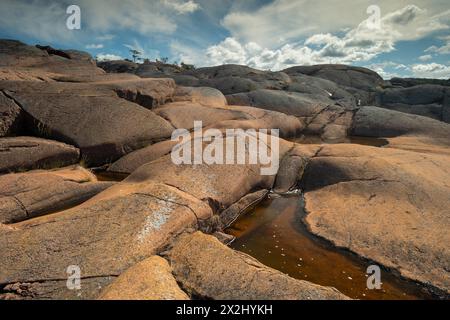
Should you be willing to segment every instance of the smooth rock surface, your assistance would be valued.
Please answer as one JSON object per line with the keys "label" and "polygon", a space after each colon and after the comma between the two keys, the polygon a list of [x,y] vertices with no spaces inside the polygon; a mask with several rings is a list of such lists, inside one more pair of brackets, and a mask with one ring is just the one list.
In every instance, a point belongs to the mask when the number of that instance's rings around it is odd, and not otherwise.
{"label": "smooth rock surface", "polygon": [[[187,228],[196,227],[199,221],[211,217],[211,209],[207,204],[177,189],[160,183],[147,181],[139,184],[119,183],[115,185],[79,206],[59,213],[36,218],[12,225],[10,229],[0,231],[0,244],[9,243],[0,252],[0,283],[12,287],[20,287],[26,283],[25,289],[20,292],[13,290],[0,292],[0,299],[6,294],[15,294],[17,299],[31,296],[35,299],[92,299],[97,297],[104,286],[110,284],[113,279],[135,264],[157,253],[178,234]],[[73,264],[80,268],[82,285],[81,290],[70,290],[66,287],[67,268]],[[92,285],[85,285],[85,280]],[[55,279],[66,279],[62,282]]]}
{"label": "smooth rock surface", "polygon": [[153,256],[133,266],[120,275],[117,279],[102,292],[98,299],[103,300],[189,300],[189,297],[181,290],[172,274],[172,271],[167,261],[159,256]]}
{"label": "smooth rock surface", "polygon": [[80,153],[78,149],[70,145],[55,141],[32,137],[10,137],[6,138],[0,138],[0,173],[4,173],[43,168],[44,169],[62,167],[76,163],[80,161]]}
{"label": "smooth rock surface", "polygon": [[85,84],[62,83],[48,84],[36,82],[1,82],[0,87],[8,88],[8,93],[27,114],[27,127],[37,135],[61,141],[77,146],[81,151],[84,161],[89,165],[101,165],[111,162],[132,151],[171,136],[173,128],[168,122],[149,110],[135,103],[119,98],[113,89],[135,87],[149,80],[144,79],[142,83],[113,83]]}
{"label": "smooth rock surface", "polygon": [[75,206],[85,201],[113,185],[111,182],[98,182],[94,175],[88,171],[78,166],[52,171],[37,170],[26,173],[10,174],[0,176],[0,223],[8,224],[59,211]]}
{"label": "smooth rock surface", "polygon": [[448,293],[450,288],[450,279],[449,270],[450,252],[447,244],[450,240],[448,231],[450,227],[450,187],[448,183],[450,176],[450,158],[448,154],[419,153],[388,148],[378,148],[350,145],[331,145],[322,147],[309,162],[301,182],[305,195],[307,216],[306,221],[313,233],[329,240],[337,246],[346,248],[362,256],[399,271],[404,277],[418,281]]}
{"label": "smooth rock surface", "polygon": [[294,279],[280,272],[265,266],[249,256],[226,247],[214,237],[198,232],[191,235],[182,235],[169,252],[168,259],[173,269],[174,276],[183,286],[190,293],[203,298],[221,300],[234,300],[238,299],[251,300],[315,300],[329,299],[338,300],[348,298],[335,289],[316,285],[309,282]]}

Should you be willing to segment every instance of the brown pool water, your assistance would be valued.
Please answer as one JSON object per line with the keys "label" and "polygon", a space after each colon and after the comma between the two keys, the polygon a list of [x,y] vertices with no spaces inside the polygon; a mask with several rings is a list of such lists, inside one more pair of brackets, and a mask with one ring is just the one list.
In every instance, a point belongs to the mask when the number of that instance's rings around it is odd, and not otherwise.
{"label": "brown pool water", "polygon": [[433,298],[427,291],[417,284],[400,278],[382,269],[381,274],[382,290],[369,290],[366,285],[367,279],[366,271],[368,266],[373,264],[349,252],[334,247],[326,241],[310,234],[302,221],[305,214],[303,207],[303,197],[297,196],[279,197],[265,200],[252,211],[243,215],[226,231],[237,238],[230,246],[235,249],[251,255],[264,264],[298,279],[306,280],[321,285],[334,287],[351,298],[357,299],[396,300],[429,299]]}
{"label": "brown pool water", "polygon": [[106,171],[97,171],[99,172],[95,172],[95,174],[97,178],[98,181],[105,181],[120,182],[122,181],[129,176],[129,174],[123,173],[118,173]]}

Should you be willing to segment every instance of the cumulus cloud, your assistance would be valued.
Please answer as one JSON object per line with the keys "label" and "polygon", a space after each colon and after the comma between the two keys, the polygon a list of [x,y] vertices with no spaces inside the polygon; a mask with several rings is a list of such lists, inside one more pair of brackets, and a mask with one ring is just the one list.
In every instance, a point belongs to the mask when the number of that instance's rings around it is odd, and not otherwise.
{"label": "cumulus cloud", "polygon": [[179,14],[183,14],[192,13],[200,9],[200,5],[191,0],[187,1],[186,1],[165,0],[162,2],[167,6],[172,8]]}
{"label": "cumulus cloud", "polygon": [[170,42],[170,50],[172,55],[175,60],[189,64],[200,65],[204,66],[205,58],[205,53],[201,49],[192,47],[192,46],[182,43],[179,41],[174,40]]}
{"label": "cumulus cloud", "polygon": [[440,47],[433,45],[426,49],[425,52],[428,52],[442,54],[450,54],[450,43],[448,44]]}
{"label": "cumulus cloud", "polygon": [[441,37],[441,40],[445,41],[443,42],[445,43],[441,46],[437,46],[435,45],[430,47],[425,50],[425,52],[434,53],[442,55],[450,54],[450,36],[445,36],[447,37]]}
{"label": "cumulus cloud", "polygon": [[412,66],[411,69],[412,72],[415,77],[426,78],[427,78],[450,79],[450,66],[445,65],[436,63],[431,63],[427,64],[417,64]]}
{"label": "cumulus cloud", "polygon": [[101,35],[96,37],[97,40],[102,41],[109,41],[114,39],[115,37],[115,35],[111,34],[104,34],[106,35]]}
{"label": "cumulus cloud", "polygon": [[99,61],[108,61],[119,60],[123,60],[123,57],[122,57],[118,55],[101,53],[97,55],[96,58]]}
{"label": "cumulus cloud", "polygon": [[385,62],[375,63],[365,65],[365,67],[370,69],[376,72],[382,77],[387,80],[391,79],[395,77],[400,77],[402,76],[401,72],[410,72],[409,67],[403,64],[390,61],[383,61]]}
{"label": "cumulus cloud", "polygon": [[432,55],[428,54],[429,55],[423,55],[419,57],[419,60],[424,61],[428,61],[433,59]]}
{"label": "cumulus cloud", "polygon": [[[243,43],[256,42],[262,46],[271,48],[280,46],[287,42],[321,33],[338,32],[352,28],[360,22],[368,18],[367,11],[369,3],[364,1],[320,0],[313,1],[303,0],[276,0],[255,11],[244,12],[240,11],[232,11],[224,18],[222,23],[231,33],[232,37]],[[414,0],[415,6],[411,6],[411,0],[380,0],[376,2],[385,18],[385,24],[396,26],[396,37],[400,40],[417,39],[425,34],[448,27],[449,23],[448,0]],[[428,8],[424,10],[418,8]]]}
{"label": "cumulus cloud", "polygon": [[316,61],[314,55],[314,51],[307,47],[301,46],[286,45],[276,50],[272,50],[260,47],[258,44],[251,42],[243,45],[233,38],[229,37],[220,43],[210,47],[206,50],[207,62],[209,65],[228,64],[242,64],[261,69],[265,69],[278,70],[291,65],[306,65],[311,64]]}
{"label": "cumulus cloud", "polygon": [[105,46],[102,44],[88,44],[87,46],[86,44],[86,49],[101,49]]}
{"label": "cumulus cloud", "polygon": [[[245,64],[257,68],[277,70],[300,64],[303,65],[329,63],[340,63],[349,64],[368,61],[382,54],[395,50],[395,44],[399,41],[416,39],[427,35],[431,32],[448,28],[439,22],[432,24],[426,21],[429,15],[426,11],[414,5],[409,5],[381,17],[378,24],[374,24],[371,18],[366,19],[340,36],[329,33],[319,33],[312,35],[303,42],[286,44],[274,49],[263,47],[258,43],[253,41],[241,43],[238,38],[230,37],[219,43],[208,48],[206,52],[210,64],[232,63],[239,64]],[[411,33],[413,27],[417,28]]]}

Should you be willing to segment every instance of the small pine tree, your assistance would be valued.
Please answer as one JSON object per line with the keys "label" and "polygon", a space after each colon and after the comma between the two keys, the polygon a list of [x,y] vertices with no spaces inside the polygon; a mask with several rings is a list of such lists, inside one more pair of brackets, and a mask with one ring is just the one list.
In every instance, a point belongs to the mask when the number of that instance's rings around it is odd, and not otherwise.
{"label": "small pine tree", "polygon": [[130,51],[133,61],[134,62],[136,63],[137,61],[142,60],[141,55],[142,53],[139,51],[134,49],[130,49]]}

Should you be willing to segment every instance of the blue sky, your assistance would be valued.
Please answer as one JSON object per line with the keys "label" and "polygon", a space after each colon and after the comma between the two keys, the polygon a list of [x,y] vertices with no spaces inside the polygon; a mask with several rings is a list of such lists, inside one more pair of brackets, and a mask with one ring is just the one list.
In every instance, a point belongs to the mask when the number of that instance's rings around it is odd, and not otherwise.
{"label": "blue sky", "polygon": [[[0,37],[18,39],[30,44],[47,44],[59,48],[84,50],[101,59],[129,58],[130,47],[142,51],[144,56],[153,59],[167,57],[172,61],[182,61],[200,66],[207,66],[228,63],[244,64],[264,70],[280,70],[290,66],[326,63],[342,63],[370,67],[386,78],[401,76],[450,78],[450,2],[446,0],[385,0],[377,1],[355,0],[202,0],[65,0],[58,1],[42,0],[0,0]],[[74,4],[81,8],[81,30],[70,30],[66,28],[67,7]]]}

